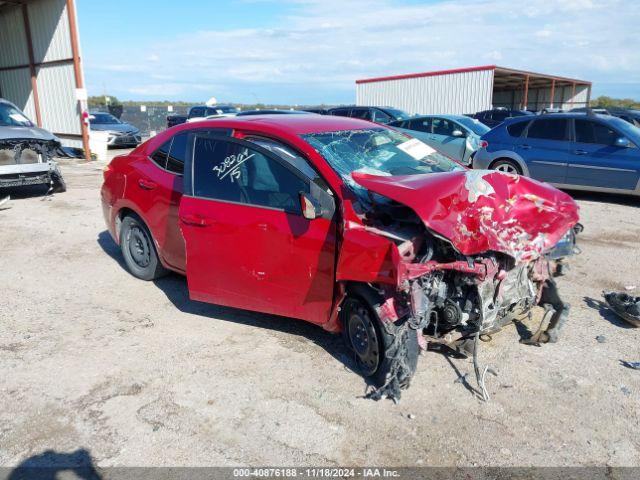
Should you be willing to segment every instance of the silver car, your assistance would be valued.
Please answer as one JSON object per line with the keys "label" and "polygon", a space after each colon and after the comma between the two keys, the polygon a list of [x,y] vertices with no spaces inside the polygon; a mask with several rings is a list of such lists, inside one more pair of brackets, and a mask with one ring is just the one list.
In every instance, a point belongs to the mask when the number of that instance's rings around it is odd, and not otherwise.
{"label": "silver car", "polygon": [[89,117],[90,129],[93,131],[103,131],[108,133],[107,145],[111,146],[134,147],[141,143],[141,135],[139,129],[129,123],[123,122],[109,113],[103,112],[90,112]]}
{"label": "silver car", "polygon": [[480,148],[480,137],[490,130],[487,126],[474,119],[461,115],[424,115],[389,123],[390,126],[407,133],[455,160],[465,165],[470,165],[474,154]]}
{"label": "silver car", "polygon": [[53,159],[56,156],[68,156],[61,149],[60,140],[48,131],[35,126],[27,116],[12,103],[0,98],[0,188],[18,187],[26,185],[49,184],[54,192],[62,192],[66,190],[66,186],[57,164]]}

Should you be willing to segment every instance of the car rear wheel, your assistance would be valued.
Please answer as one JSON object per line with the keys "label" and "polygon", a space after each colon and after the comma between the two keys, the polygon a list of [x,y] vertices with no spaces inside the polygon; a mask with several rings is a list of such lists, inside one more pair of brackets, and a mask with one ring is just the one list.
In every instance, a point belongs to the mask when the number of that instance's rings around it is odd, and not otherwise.
{"label": "car rear wheel", "polygon": [[514,161],[506,159],[499,159],[491,165],[491,169],[511,174],[523,174],[520,168]]}
{"label": "car rear wheel", "polygon": [[153,280],[161,277],[169,273],[162,265],[158,257],[150,232],[142,220],[136,214],[131,214],[124,217],[122,221],[120,235],[120,245],[127,267],[131,274],[140,279],[145,280]]}

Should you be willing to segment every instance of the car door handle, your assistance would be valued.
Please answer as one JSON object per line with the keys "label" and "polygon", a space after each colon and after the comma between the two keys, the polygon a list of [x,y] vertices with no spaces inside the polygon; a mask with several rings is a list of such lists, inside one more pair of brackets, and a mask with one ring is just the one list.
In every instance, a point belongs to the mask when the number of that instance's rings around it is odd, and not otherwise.
{"label": "car door handle", "polygon": [[527,150],[531,149],[531,146],[526,144],[522,144],[524,145],[519,145],[519,148],[526,150]]}
{"label": "car door handle", "polygon": [[148,180],[140,179],[138,182],[139,187],[146,190],[152,190],[156,188],[157,184]]}
{"label": "car door handle", "polygon": [[578,149],[573,152],[576,155],[586,155],[588,153],[587,151]]}
{"label": "car door handle", "polygon": [[180,216],[180,220],[185,224],[200,227],[205,227],[210,226],[213,222],[208,218],[193,214],[185,215]]}

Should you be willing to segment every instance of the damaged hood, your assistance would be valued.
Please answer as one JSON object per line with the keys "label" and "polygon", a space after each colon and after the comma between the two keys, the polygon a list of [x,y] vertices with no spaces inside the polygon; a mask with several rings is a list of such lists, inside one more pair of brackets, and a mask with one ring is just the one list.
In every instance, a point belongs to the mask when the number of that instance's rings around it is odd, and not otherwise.
{"label": "damaged hood", "polygon": [[458,251],[465,255],[473,255],[491,250],[507,254],[519,261],[525,261],[535,258],[555,245],[561,238],[578,220],[578,206],[569,195],[551,186],[522,176],[484,170],[467,170],[454,172],[399,176],[379,176],[356,172],[352,172],[352,178],[363,187],[412,208],[430,230],[449,240]]}
{"label": "damaged hood", "polygon": [[50,140],[59,141],[53,134],[46,130],[35,126],[0,126],[0,141],[11,140],[33,140],[52,141]]}

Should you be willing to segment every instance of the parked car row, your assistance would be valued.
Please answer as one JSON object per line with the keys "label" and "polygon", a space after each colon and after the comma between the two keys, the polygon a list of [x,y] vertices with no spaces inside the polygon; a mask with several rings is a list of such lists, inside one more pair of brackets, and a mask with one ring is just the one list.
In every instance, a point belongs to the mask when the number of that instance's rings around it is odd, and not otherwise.
{"label": "parked car row", "polygon": [[231,114],[237,116],[271,114],[317,114],[357,118],[392,127],[413,137],[462,164],[474,168],[499,170],[506,173],[521,174],[562,187],[610,192],[640,194],[640,131],[634,123],[634,111],[617,111],[615,116],[610,113],[596,114],[590,109],[570,114],[552,113],[537,115],[530,111],[499,108],[478,112],[472,115],[425,115],[413,116],[401,110],[383,106],[342,106],[328,109],[319,108],[302,111],[286,110],[256,110]]}

